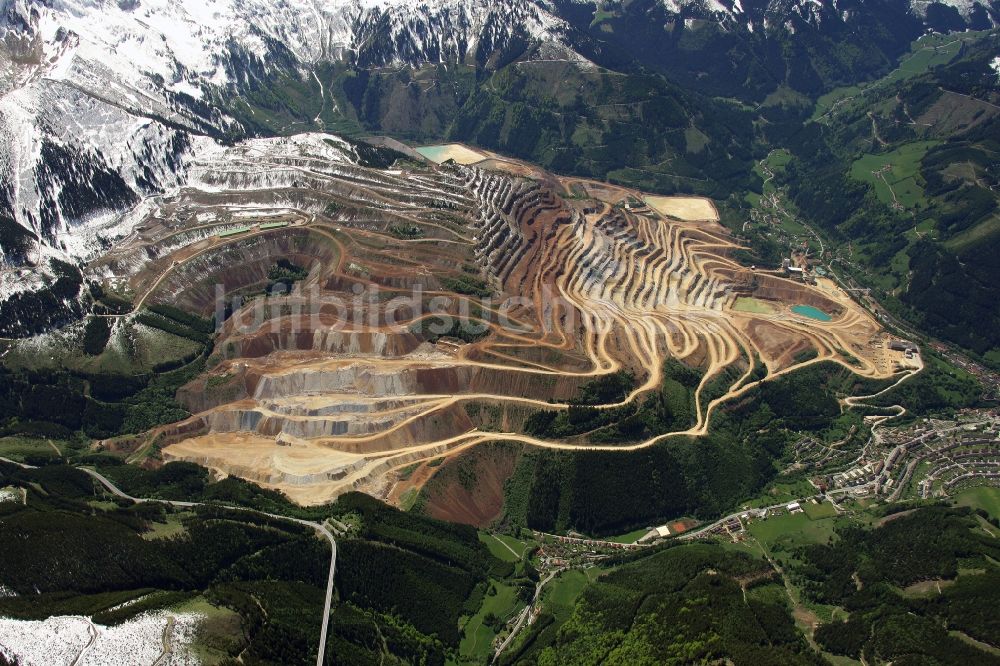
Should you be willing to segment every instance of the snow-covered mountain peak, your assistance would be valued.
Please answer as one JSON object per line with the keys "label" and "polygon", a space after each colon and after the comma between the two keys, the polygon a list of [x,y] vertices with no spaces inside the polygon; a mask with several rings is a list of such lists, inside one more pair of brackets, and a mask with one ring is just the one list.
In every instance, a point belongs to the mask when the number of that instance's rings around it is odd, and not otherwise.
{"label": "snow-covered mountain peak", "polygon": [[[625,30],[607,44],[598,33],[599,14],[632,11],[628,21],[654,20],[672,24],[678,15],[694,30],[706,19],[720,24],[723,32],[794,32],[805,24],[818,28],[832,17],[835,28],[862,7],[888,2],[896,16],[911,8],[916,15],[927,10],[926,0],[659,0],[655,3],[599,3],[594,0],[203,0],[0,0],[0,229],[14,230],[0,237],[0,263],[11,260],[25,245],[50,243],[59,250],[81,220],[110,215],[146,195],[172,185],[182,178],[194,136],[241,137],[252,128],[288,128],[259,121],[253,114],[280,116],[308,95],[314,79],[325,104],[314,118],[345,100],[346,87],[330,103],[330,79],[325,89],[316,73],[350,70],[362,80],[372,71],[406,70],[428,64],[461,64],[490,69],[518,60],[568,60],[590,64],[580,53],[613,68],[630,52]],[[409,126],[422,126],[417,113],[437,114],[438,120],[453,116],[454,109],[431,100],[424,108],[407,91],[385,95],[396,114],[414,112]],[[943,0],[964,15],[975,11],[979,0]],[[76,245],[66,242],[65,251],[77,253]],[[446,81],[442,88],[461,88]],[[297,130],[312,129],[306,121]]]}
{"label": "snow-covered mountain peak", "polygon": [[[857,8],[858,3],[854,0],[843,1],[839,0],[658,0],[659,5],[672,14],[697,13],[719,17],[738,18],[745,15],[759,13],[771,15],[793,12],[803,18],[817,17],[825,10],[838,13],[849,12]],[[964,18],[968,18],[977,8],[981,8],[985,13],[990,4],[987,0],[908,0],[910,12],[919,17],[926,17],[929,5],[936,4],[953,8]],[[584,3],[589,0],[577,0]]]}
{"label": "snow-covered mountain peak", "polygon": [[[472,55],[485,30],[519,31],[538,40],[557,38],[565,23],[529,0],[513,0],[503,3],[481,0],[288,0],[50,0],[44,4],[17,0],[6,0],[16,16],[37,15],[37,29],[46,43],[53,43],[60,30],[69,30],[82,37],[82,57],[101,55],[145,73],[159,75],[168,81],[179,76],[189,76],[217,83],[225,82],[225,54],[233,45],[261,59],[272,54],[278,45],[302,63],[349,58],[373,49],[380,52],[385,64],[401,64],[414,57],[414,62]],[[399,53],[386,52],[386,45],[399,46]]]}
{"label": "snow-covered mountain peak", "polygon": [[[83,219],[112,213],[140,197],[178,182],[192,136],[240,134],[237,124],[213,104],[220,99],[235,100],[276,72],[286,76],[310,77],[320,62],[336,62],[361,68],[445,63],[486,64],[497,54],[534,45],[539,57],[564,56],[583,60],[562,43],[567,24],[531,0],[497,3],[490,0],[79,0],[0,0],[0,182],[0,217],[11,218],[30,236],[70,253],[80,254],[78,244],[62,242]],[[0,243],[0,263],[18,254],[16,247],[38,243],[23,236]]]}

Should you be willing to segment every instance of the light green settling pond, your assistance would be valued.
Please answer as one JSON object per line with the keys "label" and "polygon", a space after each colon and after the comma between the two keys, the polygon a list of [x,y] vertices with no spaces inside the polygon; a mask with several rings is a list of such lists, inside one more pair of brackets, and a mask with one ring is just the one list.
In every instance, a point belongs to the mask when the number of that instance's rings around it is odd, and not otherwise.
{"label": "light green settling pond", "polygon": [[436,163],[440,164],[452,159],[458,163],[465,165],[474,164],[481,161],[487,157],[485,155],[470,149],[460,144],[447,144],[443,145],[437,145],[420,147],[416,149],[419,154]]}
{"label": "light green settling pond", "polygon": [[826,322],[832,320],[831,316],[819,309],[808,305],[795,305],[790,309],[795,313],[816,320]]}

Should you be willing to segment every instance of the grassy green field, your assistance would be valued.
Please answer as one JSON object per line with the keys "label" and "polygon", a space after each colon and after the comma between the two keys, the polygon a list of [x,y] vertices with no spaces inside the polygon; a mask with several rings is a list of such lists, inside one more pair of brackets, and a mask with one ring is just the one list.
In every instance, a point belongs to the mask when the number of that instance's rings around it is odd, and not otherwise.
{"label": "grassy green field", "polygon": [[152,522],[150,524],[151,529],[142,535],[144,539],[156,539],[171,538],[186,533],[186,529],[183,524],[183,518],[194,514],[188,512],[172,514],[166,516],[166,523]]}
{"label": "grassy green field", "polygon": [[553,613],[558,620],[565,620],[573,610],[576,600],[587,584],[596,580],[604,570],[599,567],[592,567],[587,569],[574,569],[563,572],[549,583],[545,588],[543,599],[543,605],[546,610]]}
{"label": "grassy green field", "polygon": [[607,20],[615,17],[615,12],[606,11],[599,6],[595,11],[593,20],[590,26],[592,28],[602,23]]}
{"label": "grassy green field", "polygon": [[948,632],[949,634],[962,640],[962,641],[979,649],[987,652],[993,655],[1000,656],[1000,649],[981,641],[977,641],[961,631],[953,630]]}
{"label": "grassy green field", "polygon": [[974,34],[967,37],[952,35],[933,34],[922,36],[911,45],[911,54],[903,59],[898,67],[880,81],[880,83],[889,83],[896,82],[917,76],[926,72],[933,67],[947,64],[959,54],[963,41],[979,38]]}
{"label": "grassy green field", "polygon": [[499,535],[480,531],[479,536],[480,541],[484,543],[490,551],[492,555],[503,561],[512,562],[516,562],[520,560],[526,548],[525,543],[506,535]]}
{"label": "grassy green field", "polygon": [[802,507],[806,515],[812,520],[817,520],[834,517],[838,515],[834,506],[828,502],[824,502],[820,504],[814,504],[810,502],[802,503]]}
{"label": "grassy green field", "polygon": [[48,343],[42,353],[30,346],[14,346],[4,360],[7,367],[18,369],[64,368],[91,373],[122,374],[127,375],[148,373],[155,365],[184,358],[201,350],[202,346],[192,340],[140,324],[125,324],[118,333],[113,333],[104,351],[96,356],[89,356],[81,352],[79,341],[56,340]]}
{"label": "grassy green field", "polygon": [[[865,154],[853,163],[850,172],[852,178],[872,185],[879,199],[884,203],[890,205],[895,201],[907,208],[913,208],[919,205],[926,206],[927,202],[921,185],[918,181],[920,162],[928,150],[940,142],[934,141],[919,141],[906,144],[895,150],[885,153]],[[891,165],[891,169],[883,172],[881,178],[872,173],[883,169],[887,165]]]}
{"label": "grassy green field", "polygon": [[81,357],[74,366],[89,372],[132,374],[145,372],[157,364],[183,358],[197,352],[202,346],[191,340],[145,326],[132,326],[124,335],[129,341],[128,345],[114,344],[114,337],[105,351],[97,357]]}
{"label": "grassy green field", "polygon": [[830,518],[814,520],[804,513],[782,515],[753,522],[749,528],[749,533],[760,542],[769,550],[775,545],[780,543],[786,550],[811,543],[824,543],[834,532],[835,520]]}
{"label": "grassy green field", "polygon": [[970,507],[976,509],[982,509],[988,512],[992,516],[996,518],[1000,518],[1000,488],[988,486],[979,486],[962,491],[955,497],[957,505]]}
{"label": "grassy green field", "polygon": [[240,615],[229,609],[215,606],[200,596],[173,607],[177,613],[196,613],[204,617],[200,623],[191,648],[202,664],[210,665],[230,660],[230,652],[233,645],[237,644],[242,633]]}
{"label": "grassy green field", "polygon": [[[779,225],[785,232],[793,236],[804,240],[809,243],[810,247],[813,248],[815,242],[811,234],[809,234],[805,226],[796,219],[783,215],[778,215]],[[790,208],[790,203],[785,209]]]}
{"label": "grassy green field", "polygon": [[783,170],[792,160],[792,155],[787,149],[775,149],[769,153],[765,161],[768,167],[773,171]]}
{"label": "grassy green field", "polygon": [[406,490],[400,498],[400,508],[405,511],[410,510],[416,502],[419,496],[419,491],[415,488],[411,488]]}
{"label": "grassy green field", "polygon": [[12,436],[0,438],[0,457],[8,458],[22,463],[27,456],[35,456],[52,457],[65,455],[65,443],[60,441]]}
{"label": "grassy green field", "polygon": [[786,106],[787,107],[800,107],[808,105],[811,101],[809,97],[801,93],[786,85],[779,85],[776,89],[767,95],[762,104],[762,107]]}
{"label": "grassy green field", "polygon": [[890,262],[891,270],[894,275],[906,275],[909,269],[909,264],[910,258],[905,249],[905,248],[895,254]]}
{"label": "grassy green field", "polygon": [[763,554],[759,545],[755,542],[751,540],[739,541],[735,542],[731,541],[727,538],[722,538],[717,541],[721,547],[727,550],[738,552],[758,558],[762,558]]}
{"label": "grassy green field", "polygon": [[694,127],[690,127],[685,130],[685,139],[687,151],[693,153],[701,152],[710,142],[709,137]]}
{"label": "grassy green field", "polygon": [[824,652],[823,657],[827,659],[834,666],[856,666],[862,662],[846,656],[832,654]]}
{"label": "grassy green field", "polygon": [[511,536],[503,534],[497,534],[496,537],[508,545],[522,557],[526,551],[530,550],[531,548],[536,542],[530,540],[526,541],[520,540]]}
{"label": "grassy green field", "polygon": [[479,611],[469,619],[464,626],[463,635],[459,647],[459,654],[463,657],[472,657],[479,663],[486,663],[492,653],[492,642],[496,635],[493,629],[484,623],[486,616],[491,613],[503,619],[508,619],[516,613],[522,604],[518,601],[516,588],[499,582],[495,582],[496,595],[487,594]]}
{"label": "grassy green field", "polygon": [[741,312],[746,312],[758,314],[772,314],[776,312],[776,308],[771,303],[750,297],[739,297],[733,306],[733,310]]}
{"label": "grassy green field", "polygon": [[985,240],[993,235],[1000,234],[1000,216],[995,215],[992,217],[988,218],[948,240],[943,244],[949,249],[956,252],[960,251]]}
{"label": "grassy green field", "polygon": [[649,530],[645,528],[641,528],[628,533],[606,538],[605,540],[616,543],[630,544],[635,543],[638,539],[646,534]]}
{"label": "grassy green field", "polygon": [[902,58],[897,68],[884,77],[867,85],[841,87],[833,90],[817,99],[811,119],[815,122],[831,110],[837,102],[861,95],[867,90],[881,86],[894,83],[923,74],[932,68],[950,63],[960,52],[964,42],[973,42],[989,34],[989,31],[972,31],[957,35],[930,34],[920,37],[911,44],[910,54]]}
{"label": "grassy green field", "polygon": [[817,120],[830,111],[838,102],[862,94],[863,90],[860,86],[849,86],[837,88],[819,97],[816,102],[813,113],[810,119],[814,121]]}
{"label": "grassy green field", "polygon": [[790,482],[775,482],[760,496],[748,502],[744,506],[750,508],[762,507],[791,501],[815,495],[817,491],[807,480],[801,479]]}

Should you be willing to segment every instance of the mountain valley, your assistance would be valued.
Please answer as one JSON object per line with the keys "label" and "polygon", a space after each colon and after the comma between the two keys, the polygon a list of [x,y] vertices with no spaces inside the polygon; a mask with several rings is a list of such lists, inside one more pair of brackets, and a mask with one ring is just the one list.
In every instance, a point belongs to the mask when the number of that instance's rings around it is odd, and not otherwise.
{"label": "mountain valley", "polygon": [[1000,656],[996,615],[1000,525],[1000,310],[996,306],[1000,226],[1000,4],[995,0],[325,0],[0,0],[0,633],[0,666],[39,664],[689,664],[996,664]]}

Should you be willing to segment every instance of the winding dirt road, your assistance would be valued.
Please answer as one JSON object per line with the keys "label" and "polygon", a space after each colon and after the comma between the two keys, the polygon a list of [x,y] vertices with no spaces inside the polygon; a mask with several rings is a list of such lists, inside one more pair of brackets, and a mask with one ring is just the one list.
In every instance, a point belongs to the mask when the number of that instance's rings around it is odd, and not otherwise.
{"label": "winding dirt road", "polygon": [[[234,205],[212,203],[215,219],[246,218],[247,200],[281,194],[281,210],[333,244],[307,282],[326,294],[348,295],[378,290],[378,302],[358,304],[333,335],[280,308],[264,309],[262,326],[255,326],[259,303],[248,303],[228,320],[215,343],[227,358],[211,372],[222,376],[238,367],[246,378],[246,395],[221,405],[209,394],[163,454],[169,459],[190,460],[259,481],[293,494],[296,484],[347,489],[361,487],[391,469],[492,439],[504,439],[544,448],[635,451],[673,437],[703,437],[715,410],[765,382],[814,363],[833,362],[869,378],[892,376],[874,357],[872,340],[883,331],[877,321],[833,285],[812,285],[744,267],[733,256],[743,248],[719,222],[710,201],[711,220],[677,220],[642,205],[643,193],[606,183],[556,176],[509,161],[503,168],[523,167],[536,178],[527,179],[500,171],[444,165],[405,172],[382,171],[324,159],[301,148],[288,155],[251,146],[201,168],[211,184],[242,183],[231,191],[214,184]],[[634,404],[661,387],[669,358],[697,367],[703,376],[694,391],[690,426],[619,446],[558,441],[522,434],[507,410],[570,410],[570,398],[585,382],[628,369],[638,381],[623,399],[593,407],[602,411]],[[204,258],[262,233],[285,234],[286,229],[258,230],[176,252],[176,259],[158,273],[136,277],[137,309],[159,293],[182,294],[186,285],[225,277]],[[414,349],[406,336],[416,336],[432,316],[422,306],[444,298],[449,316],[465,308],[471,321],[486,325],[486,336],[467,342]],[[293,198],[287,189],[240,190],[248,176],[264,167],[272,184],[283,171],[295,180]],[[423,301],[389,326],[388,302],[418,287]],[[486,428],[461,413],[475,403],[503,411],[502,426]],[[821,322],[794,313],[793,304],[811,304],[829,317]],[[393,237],[399,223],[419,228],[427,237],[413,239]],[[774,304],[764,309],[734,307],[749,294]],[[236,433],[249,433],[262,441],[255,449],[238,445]],[[197,196],[177,202],[190,215],[206,203]],[[339,351],[325,344],[332,335],[352,341]],[[253,387],[267,382],[284,387],[264,396]],[[340,384],[318,387],[311,381],[321,373]],[[290,308],[306,298],[300,293],[283,297]],[[278,437],[294,446],[264,448]]]}

